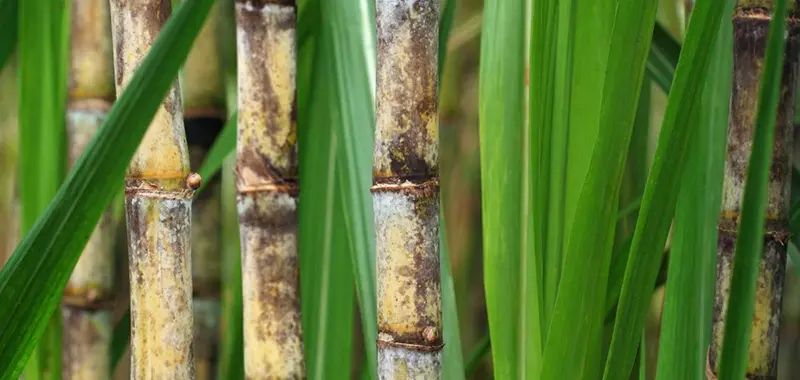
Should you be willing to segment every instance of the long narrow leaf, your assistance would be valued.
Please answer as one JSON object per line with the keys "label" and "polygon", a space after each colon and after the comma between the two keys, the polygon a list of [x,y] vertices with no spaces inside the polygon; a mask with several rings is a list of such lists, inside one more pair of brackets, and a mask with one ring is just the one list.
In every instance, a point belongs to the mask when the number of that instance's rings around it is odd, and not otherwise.
{"label": "long narrow leaf", "polygon": [[[711,310],[713,303],[715,263],[717,248],[717,226],[721,205],[722,182],[728,124],[728,117],[731,89],[733,49],[733,35],[731,23],[722,21],[712,53],[709,71],[712,75],[707,75],[699,109],[691,127],[697,129],[695,142],[690,145],[689,162],[684,174],[676,211],[670,265],[659,340],[658,380],[681,379],[702,379],[705,375],[707,348],[710,340]],[[733,14],[730,1],[721,20],[729,20]]]}
{"label": "long narrow leaf", "polygon": [[776,0],[769,29],[763,73],[756,117],[752,149],[743,199],[741,219],[735,251],[733,275],[730,287],[730,296],[725,319],[725,327],[721,358],[719,366],[719,379],[724,380],[740,379],[745,377],[747,367],[757,279],[762,251],[767,204],[768,180],[775,136],[775,126],[781,89],[782,67],[784,52],[784,37],[787,12],[787,0]]}
{"label": "long narrow leaf", "polygon": [[198,0],[184,3],[169,21],[123,94],[117,101],[104,124],[72,171],[54,199],[26,236],[0,274],[0,304],[5,305],[0,311],[0,378],[16,378],[56,307],[67,280],[97,221],[112,199],[117,188],[113,183],[121,183],[127,165],[143,136],[159,105],[176,76],[214,0]]}
{"label": "long narrow leaf", "polygon": [[637,108],[657,5],[655,0],[621,0],[617,6],[604,80],[598,132],[587,175],[577,202],[577,209],[580,215],[575,217],[565,256],[564,267],[545,348],[541,378],[547,379],[576,379],[592,372],[601,354],[599,344],[602,328],[606,282],[615,226],[617,201],[627,150],[619,147],[628,147]]}
{"label": "long narrow leaf", "polygon": [[[535,316],[520,316],[525,308],[520,303],[526,283],[537,284],[537,278],[528,278],[527,264],[532,264],[529,224],[531,209],[529,204],[530,184],[528,178],[529,137],[528,128],[523,122],[524,106],[524,53],[525,7],[523,1],[493,0],[486,2],[484,10],[480,66],[480,141],[484,269],[484,282],[489,325],[491,336],[495,378],[502,379],[521,378],[527,357],[520,349],[525,347],[524,340],[541,338],[530,336],[532,332],[521,327],[523,318],[527,327],[533,324],[538,332],[538,322],[530,323]],[[539,303],[536,291],[526,297],[525,302]]]}
{"label": "long narrow leaf", "polygon": [[[316,109],[312,112],[320,123],[331,130],[331,147],[321,151],[329,154],[334,149],[333,183],[329,182],[335,188],[333,216],[334,225],[345,227],[334,235],[334,250],[332,260],[344,260],[338,254],[349,252],[360,310],[366,354],[367,376],[375,379],[377,366],[376,350],[377,332],[377,319],[374,240],[372,224],[372,204],[370,195],[374,114],[373,92],[374,86],[374,10],[367,0],[348,0],[344,1],[318,1],[320,21],[314,39],[315,48],[313,90],[311,103]],[[299,93],[299,97],[310,96]],[[330,365],[341,365],[331,361]]]}
{"label": "long narrow leaf", "polygon": [[680,179],[689,156],[689,147],[697,128],[692,128],[695,111],[701,97],[709,65],[712,49],[708,49],[708,44],[715,41],[724,10],[716,2],[702,1],[697,3],[693,13],[671,91],[655,157],[648,179],[625,273],[612,340],[605,368],[604,379],[620,379],[628,377],[632,368],[650,300],[650,295],[654,285],[671,222],[674,214],[681,183]]}

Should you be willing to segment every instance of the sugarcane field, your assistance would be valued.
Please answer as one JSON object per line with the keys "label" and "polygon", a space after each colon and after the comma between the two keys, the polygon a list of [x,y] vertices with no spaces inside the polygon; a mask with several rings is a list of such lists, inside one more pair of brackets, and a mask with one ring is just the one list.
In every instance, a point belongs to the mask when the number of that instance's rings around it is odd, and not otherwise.
{"label": "sugarcane field", "polygon": [[269,380],[278,379],[439,380],[800,380],[800,0],[0,0],[0,380]]}

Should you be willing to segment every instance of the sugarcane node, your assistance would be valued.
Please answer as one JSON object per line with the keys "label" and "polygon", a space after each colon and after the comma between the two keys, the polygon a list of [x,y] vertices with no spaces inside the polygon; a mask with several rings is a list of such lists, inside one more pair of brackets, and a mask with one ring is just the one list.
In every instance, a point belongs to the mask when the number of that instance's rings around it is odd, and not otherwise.
{"label": "sugarcane node", "polygon": [[197,173],[191,173],[187,176],[186,181],[186,183],[188,187],[194,190],[195,190],[199,189],[202,184],[202,180],[201,176]]}

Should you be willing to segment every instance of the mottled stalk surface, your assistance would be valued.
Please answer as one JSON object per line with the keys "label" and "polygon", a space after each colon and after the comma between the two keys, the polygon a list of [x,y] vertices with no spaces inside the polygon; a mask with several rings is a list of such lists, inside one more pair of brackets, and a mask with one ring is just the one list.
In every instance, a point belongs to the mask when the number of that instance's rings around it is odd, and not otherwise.
{"label": "mottled stalk surface", "polygon": [[437,72],[439,0],[378,0],[376,4],[378,47],[377,70],[377,101],[372,193],[375,216],[378,313],[378,374],[381,379],[438,379],[441,373],[442,324],[441,311],[439,231],[438,114]]}
{"label": "mottled stalk surface", "polygon": [[[192,294],[190,244],[191,199],[195,190],[200,184],[199,176],[189,173],[189,156],[185,137],[180,92],[176,80],[157,112],[126,173],[125,188],[125,201],[128,232],[131,299],[131,379],[181,380],[194,378]],[[121,93],[142,61],[171,12],[170,0],[110,0],[111,7],[117,94]]]}
{"label": "mottled stalk surface", "polygon": [[[62,316],[63,326],[62,375],[64,379],[98,379],[107,378],[111,372],[109,352],[113,326],[113,309],[115,276],[114,244],[116,225],[108,210],[101,218],[72,273],[64,293]],[[69,165],[74,165],[104,121],[115,95],[110,13],[108,0],[74,0],[71,7],[71,23],[69,65],[69,89],[66,121]]]}
{"label": "mottled stalk surface", "polygon": [[297,243],[298,173],[296,115],[296,2],[291,0],[237,0],[235,4],[237,27],[238,84],[237,185],[241,243],[243,292],[245,374],[248,379],[282,379],[301,378],[305,376],[300,310]]}
{"label": "mottled stalk surface", "polygon": [[[734,253],[750,154],[766,44],[773,1],[765,0],[739,0],[734,15],[734,64],[730,119],[723,191],[723,204],[719,224],[716,294],[713,316],[713,334],[709,360],[710,368],[718,368],[724,332],[724,322],[733,272]],[[792,11],[788,22],[781,95],[775,129],[775,140],[772,163],[770,168],[766,227],[764,232],[762,260],[760,264],[747,370],[748,379],[776,379],[777,365],[780,315],[785,273],[786,255],[789,233],[788,228],[791,174],[792,120],[794,112],[795,82],[797,76],[800,28],[794,12],[797,7],[793,4],[789,6]]]}

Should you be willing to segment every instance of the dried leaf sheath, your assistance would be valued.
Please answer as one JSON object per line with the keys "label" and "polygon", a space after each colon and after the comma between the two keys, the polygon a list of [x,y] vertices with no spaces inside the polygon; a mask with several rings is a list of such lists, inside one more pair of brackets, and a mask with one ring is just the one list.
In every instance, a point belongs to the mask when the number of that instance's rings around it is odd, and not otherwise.
{"label": "dried leaf sheath", "polygon": [[[189,178],[189,159],[184,132],[180,97],[177,82],[168,93],[131,162],[126,177],[125,190],[130,266],[131,294],[131,346],[132,354],[131,377],[135,379],[194,379],[192,343],[192,330],[193,320],[191,304],[192,288],[190,270],[189,241],[192,194],[199,181],[195,178]],[[170,0],[111,0],[111,7],[117,92],[121,93],[171,13]]]}
{"label": "dried leaf sheath", "polygon": [[[116,226],[111,214],[107,211],[101,218],[72,273],[64,293],[62,367],[62,378],[67,379],[94,379],[107,377],[110,372],[109,348],[113,324],[112,311],[114,296],[114,242]],[[75,164],[105,119],[115,94],[109,2],[102,0],[77,0],[72,3],[69,64],[69,100],[66,120],[69,162],[70,167]]]}
{"label": "dried leaf sheath", "polygon": [[[191,243],[194,323],[194,347],[196,378],[202,380],[215,378],[217,351],[219,344],[220,292],[221,261],[220,254],[220,220],[219,175],[203,180],[208,182],[205,190],[194,199],[192,209],[192,239]],[[218,2],[212,9],[194,44],[181,73],[186,132],[192,170],[198,170],[225,121],[226,114],[224,98],[223,76],[220,42],[218,31],[220,23],[220,6]]]}
{"label": "dried leaf sheath", "polygon": [[[761,1],[740,1],[734,15],[734,66],[731,114],[723,191],[723,205],[719,226],[716,296],[713,317],[713,340],[709,359],[713,367],[717,369],[724,331],[724,321],[733,271],[734,252],[749,158],[763,63],[772,3]],[[773,379],[777,376],[777,364],[779,325],[786,259],[786,246],[788,237],[789,195],[791,172],[792,122],[798,61],[800,29],[796,19],[791,16],[786,27],[788,31],[781,96],[775,130],[775,142],[770,170],[767,216],[762,259],[759,274],[747,372],[750,378]]]}
{"label": "dried leaf sheath", "polygon": [[276,379],[301,378],[305,377],[300,310],[297,246],[297,199],[298,195],[295,106],[296,44],[296,7],[294,1],[236,1],[239,97],[238,102],[237,169],[238,210],[240,222],[242,265],[245,358],[245,374],[248,379]]}
{"label": "dried leaf sheath", "polygon": [[372,188],[376,230],[378,318],[378,376],[385,379],[439,378],[441,370],[442,324],[439,261],[439,215],[437,73],[439,2],[434,0],[378,0],[376,4],[378,45],[377,74],[377,103],[373,175],[375,184]]}

